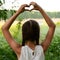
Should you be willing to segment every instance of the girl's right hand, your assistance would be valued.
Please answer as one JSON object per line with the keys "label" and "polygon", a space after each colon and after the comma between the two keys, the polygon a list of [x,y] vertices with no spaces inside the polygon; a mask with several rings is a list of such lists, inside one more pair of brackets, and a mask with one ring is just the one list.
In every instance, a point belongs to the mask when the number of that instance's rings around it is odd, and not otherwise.
{"label": "girl's right hand", "polygon": [[21,7],[17,10],[21,13],[25,11],[28,11],[24,8],[26,7],[30,7],[26,4],[25,4],[21,5]]}

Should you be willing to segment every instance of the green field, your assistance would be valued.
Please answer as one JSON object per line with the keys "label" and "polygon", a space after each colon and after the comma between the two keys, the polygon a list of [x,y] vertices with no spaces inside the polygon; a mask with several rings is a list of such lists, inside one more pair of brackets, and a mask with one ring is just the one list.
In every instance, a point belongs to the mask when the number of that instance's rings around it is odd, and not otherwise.
{"label": "green field", "polygon": [[[57,23],[56,26],[56,28],[54,36],[52,42],[50,46],[45,54],[46,60],[60,60],[60,23]],[[15,54],[9,46],[4,37],[0,28],[0,60],[17,60],[17,58]],[[22,39],[21,30],[21,26],[18,24],[14,25],[10,28],[10,31],[15,40],[19,43],[21,43]],[[41,31],[40,34],[41,32],[40,37],[40,41],[41,43],[44,39],[48,30],[48,27],[43,25],[40,27]]]}

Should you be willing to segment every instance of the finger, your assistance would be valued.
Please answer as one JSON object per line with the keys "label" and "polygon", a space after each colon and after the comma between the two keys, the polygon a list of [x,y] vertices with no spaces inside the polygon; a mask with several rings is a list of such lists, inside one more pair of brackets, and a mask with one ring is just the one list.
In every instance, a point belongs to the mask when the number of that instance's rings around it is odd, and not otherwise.
{"label": "finger", "polygon": [[25,7],[29,7],[29,5],[25,4]]}
{"label": "finger", "polygon": [[29,6],[33,5],[31,4],[30,2]]}
{"label": "finger", "polygon": [[30,3],[29,6],[33,5],[34,4]]}
{"label": "finger", "polygon": [[20,6],[24,7],[28,7],[30,6],[26,4],[24,4]]}
{"label": "finger", "polygon": [[30,2],[30,5],[34,5],[36,3],[34,2]]}
{"label": "finger", "polygon": [[30,6],[33,5],[33,2],[30,2],[29,6],[30,4]]}

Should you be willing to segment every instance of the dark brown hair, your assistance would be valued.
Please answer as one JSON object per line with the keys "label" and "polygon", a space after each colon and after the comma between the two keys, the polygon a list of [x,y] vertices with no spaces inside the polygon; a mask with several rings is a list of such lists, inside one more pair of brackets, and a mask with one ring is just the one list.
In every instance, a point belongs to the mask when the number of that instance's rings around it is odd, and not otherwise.
{"label": "dark brown hair", "polygon": [[30,40],[32,42],[36,42],[36,45],[39,45],[39,38],[40,30],[39,25],[36,21],[32,20],[28,20],[30,21],[25,22],[22,27],[22,46],[24,46],[26,42]]}

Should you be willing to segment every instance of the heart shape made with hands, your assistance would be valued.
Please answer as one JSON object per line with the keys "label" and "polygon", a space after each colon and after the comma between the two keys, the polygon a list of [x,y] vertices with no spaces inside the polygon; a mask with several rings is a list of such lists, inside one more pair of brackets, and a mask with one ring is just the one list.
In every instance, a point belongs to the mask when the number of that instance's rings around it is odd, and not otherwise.
{"label": "heart shape made with hands", "polygon": [[30,11],[35,7],[32,5],[28,6],[30,7],[25,7],[26,10]]}

